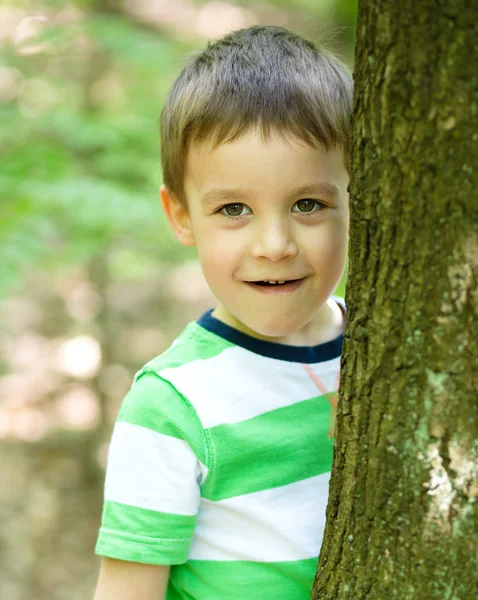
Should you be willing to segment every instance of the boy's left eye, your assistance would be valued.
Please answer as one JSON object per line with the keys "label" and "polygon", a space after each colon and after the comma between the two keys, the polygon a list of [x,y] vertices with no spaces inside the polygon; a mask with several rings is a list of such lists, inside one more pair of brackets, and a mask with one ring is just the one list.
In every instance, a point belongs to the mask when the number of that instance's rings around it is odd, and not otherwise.
{"label": "boy's left eye", "polygon": [[311,199],[303,199],[296,202],[293,207],[293,212],[297,212],[306,213],[316,212],[321,209],[325,208],[325,205],[315,200]]}

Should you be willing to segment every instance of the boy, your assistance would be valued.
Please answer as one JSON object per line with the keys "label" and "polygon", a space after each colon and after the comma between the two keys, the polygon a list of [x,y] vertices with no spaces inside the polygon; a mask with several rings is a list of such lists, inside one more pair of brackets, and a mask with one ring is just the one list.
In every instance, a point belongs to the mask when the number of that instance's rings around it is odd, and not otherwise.
{"label": "boy", "polygon": [[103,558],[95,600],[230,600],[309,599],[322,538],[332,456],[333,409],[330,394],[337,386],[345,310],[342,302],[330,297],[344,272],[348,226],[348,145],[352,92],[351,78],[341,63],[282,27],[254,27],[232,33],[205,49],[187,64],[170,91],[161,120],[162,161],[165,184],[160,191],[163,209],[176,236],[182,244],[196,245],[203,272],[219,305],[188,326],[166,352],[149,362],[138,374],[122,406],[112,438],[107,469],[103,521],[96,550]]}

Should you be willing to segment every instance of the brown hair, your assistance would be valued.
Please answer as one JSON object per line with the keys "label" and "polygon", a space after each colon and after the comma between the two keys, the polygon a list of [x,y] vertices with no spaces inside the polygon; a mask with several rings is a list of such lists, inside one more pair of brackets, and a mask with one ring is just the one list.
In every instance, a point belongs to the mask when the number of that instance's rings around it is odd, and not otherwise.
{"label": "brown hair", "polygon": [[209,43],[205,49],[191,58],[175,81],[170,91],[161,115],[161,156],[164,181],[170,192],[185,204],[183,184],[188,149],[194,144],[209,141],[214,147],[237,138],[253,127],[257,127],[265,139],[273,132],[291,135],[313,146],[320,144],[328,150],[337,146],[343,147],[346,161],[348,157],[353,88],[352,78],[346,67],[337,59],[311,42],[281,27],[269,26],[254,26],[230,33],[215,43]]}

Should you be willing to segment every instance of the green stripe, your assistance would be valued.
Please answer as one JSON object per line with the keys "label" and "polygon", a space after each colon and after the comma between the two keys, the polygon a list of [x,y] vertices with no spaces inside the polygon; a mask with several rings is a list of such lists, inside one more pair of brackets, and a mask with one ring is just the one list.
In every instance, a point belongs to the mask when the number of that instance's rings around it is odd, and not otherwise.
{"label": "green stripe", "polygon": [[201,462],[206,463],[205,437],[202,426],[196,413],[187,400],[180,395],[172,384],[162,379],[153,372],[145,372],[136,381],[124,399],[117,420],[145,427],[159,433],[187,441]]}
{"label": "green stripe", "polygon": [[208,561],[190,560],[184,565],[172,568],[167,596],[167,600],[189,600],[193,599],[222,600],[310,600],[311,591],[318,562],[317,558],[313,558],[299,561],[287,562],[266,563],[239,561]]}
{"label": "green stripe", "polygon": [[215,357],[228,348],[236,346],[234,344],[208,331],[195,322],[191,322],[184,330],[173,345],[162,354],[150,361],[146,366],[154,371],[159,372],[165,369],[180,367],[195,360],[206,360]]}
{"label": "green stripe", "polygon": [[[126,560],[158,564],[177,564],[186,561],[196,522],[196,516],[183,515],[159,512],[127,505],[106,500],[104,504],[102,523],[95,551],[99,555]],[[133,531],[134,533],[124,533]]]}
{"label": "green stripe", "polygon": [[103,528],[115,531],[129,531],[134,530],[136,535],[151,538],[155,538],[159,537],[163,538],[184,539],[190,538],[195,527],[196,523],[196,516],[178,514],[161,512],[133,506],[107,500],[104,503],[102,526]]}
{"label": "green stripe", "polygon": [[320,396],[265,413],[257,417],[237,423],[220,425],[207,430],[216,454],[220,460],[202,488],[203,497],[215,501],[285,485],[331,471],[334,438],[328,437],[331,407],[325,396]]}

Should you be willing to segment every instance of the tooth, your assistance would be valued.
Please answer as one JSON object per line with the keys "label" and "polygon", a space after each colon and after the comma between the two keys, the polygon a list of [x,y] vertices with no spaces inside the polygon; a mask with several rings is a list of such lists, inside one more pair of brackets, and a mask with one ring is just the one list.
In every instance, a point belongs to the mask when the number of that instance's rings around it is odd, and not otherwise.
{"label": "tooth", "polygon": [[284,284],[285,282],[285,280],[281,280],[283,281],[278,281],[279,284]]}

